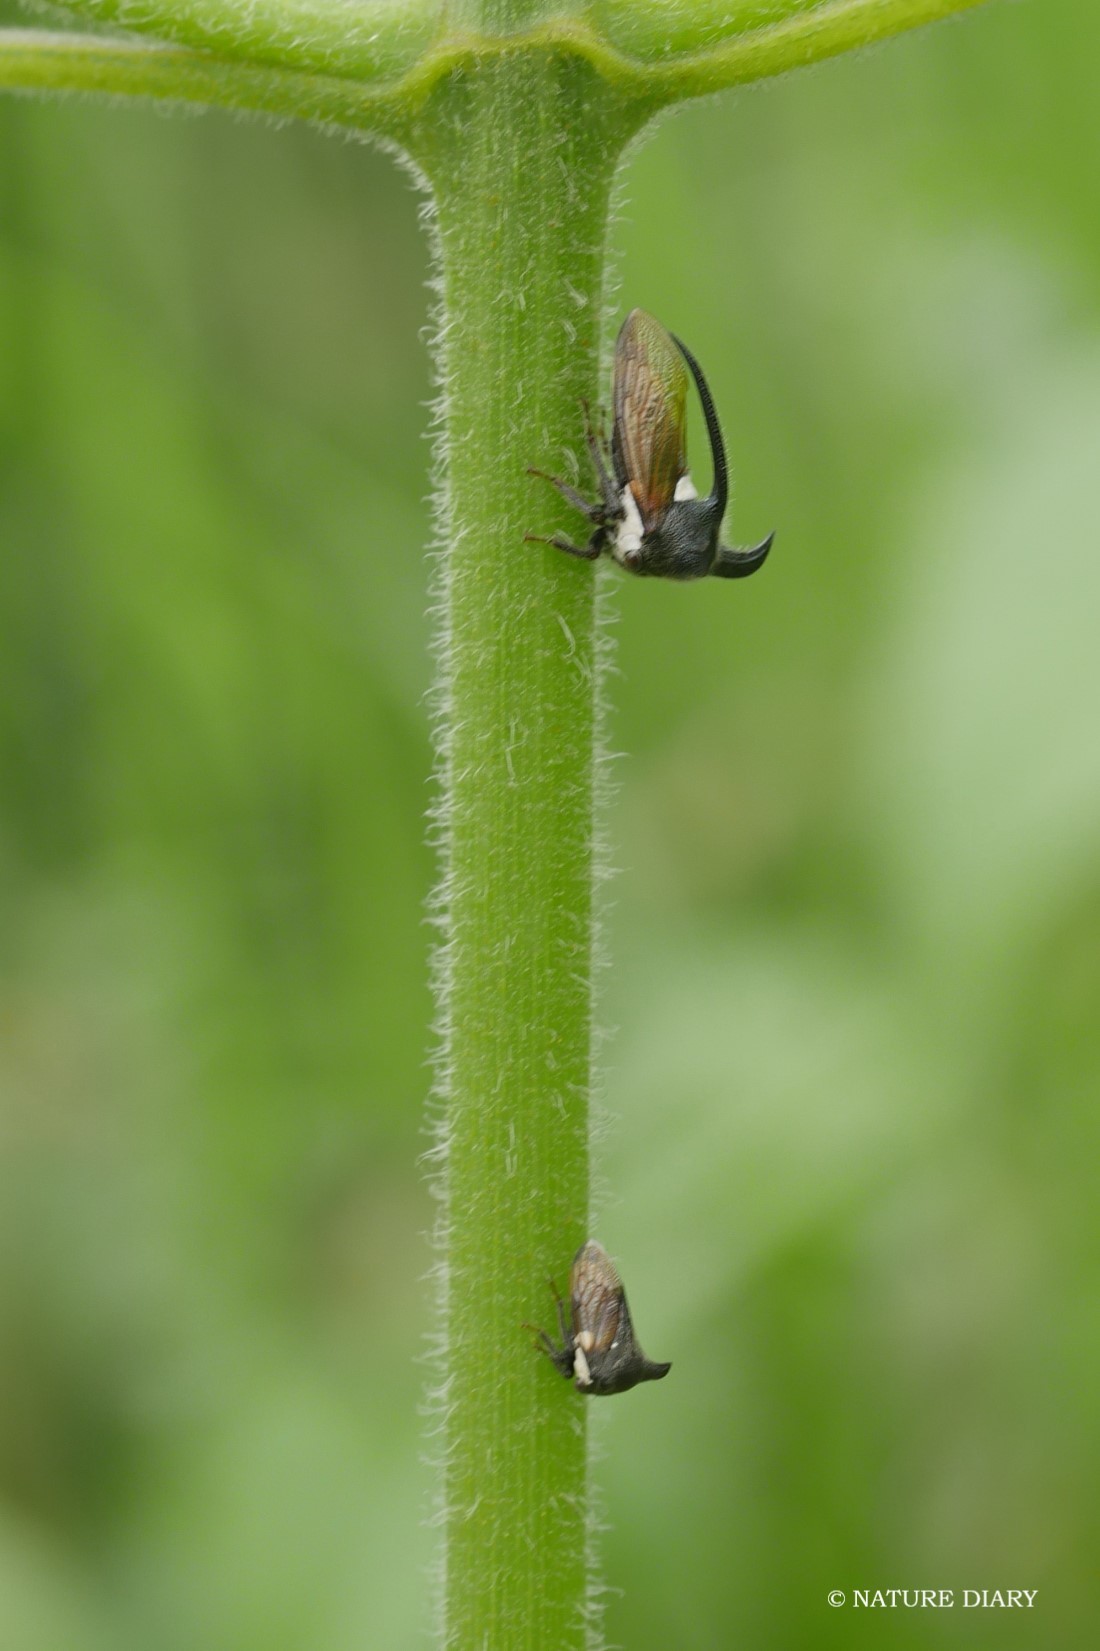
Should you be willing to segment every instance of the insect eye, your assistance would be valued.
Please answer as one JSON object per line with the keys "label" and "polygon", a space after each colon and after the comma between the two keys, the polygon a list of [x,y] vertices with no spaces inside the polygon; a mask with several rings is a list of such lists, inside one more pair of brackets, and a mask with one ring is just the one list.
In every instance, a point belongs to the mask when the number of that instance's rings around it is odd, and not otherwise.
{"label": "insect eye", "polygon": [[624,567],[631,571],[635,571],[641,566],[642,560],[641,550],[637,549],[629,549],[624,552],[622,556],[622,563]]}

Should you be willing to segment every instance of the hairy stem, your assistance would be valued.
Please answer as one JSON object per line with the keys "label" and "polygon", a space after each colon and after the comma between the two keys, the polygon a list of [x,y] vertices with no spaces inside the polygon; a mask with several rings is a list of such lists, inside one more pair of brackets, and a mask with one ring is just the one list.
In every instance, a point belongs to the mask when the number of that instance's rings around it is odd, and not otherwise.
{"label": "hairy stem", "polygon": [[[863,48],[918,27],[945,20],[987,2],[983,0],[817,0],[816,4],[801,0],[797,11],[791,0],[775,0],[754,25],[706,33],[706,17],[689,11],[687,22],[667,33],[673,13],[665,0],[652,10],[629,8],[631,46],[645,49],[653,92],[665,101],[692,97],[778,75],[853,50]],[[673,41],[686,55],[660,60],[662,42],[666,53]],[[647,23],[665,31],[647,40],[644,31]]]}
{"label": "hairy stem", "polygon": [[187,47],[108,36],[12,29],[0,31],[0,87],[31,92],[79,91],[220,107],[386,132],[387,110],[369,86],[321,74],[236,61]]}
{"label": "hairy stem", "polygon": [[593,814],[598,657],[593,566],[523,540],[524,530],[572,526],[557,496],[525,473],[530,463],[561,471],[564,447],[580,448],[580,399],[597,394],[609,190],[626,123],[596,96],[590,70],[573,60],[525,52],[494,61],[457,82],[422,157],[437,192],[445,319],[441,342],[447,436],[441,656],[444,860],[442,977],[446,1041],[441,1066],[445,1284],[445,1645],[465,1651],[578,1651],[586,1644],[586,1463],[583,1403],[532,1345],[523,1323],[554,1324],[548,1278],[561,1278],[586,1231],[593,935]]}
{"label": "hairy stem", "polygon": [[536,59],[550,52],[585,63],[604,86],[592,95],[632,102],[639,119],[675,102],[773,76],[971,9],[986,0],[740,0],[709,0],[685,9],[679,0],[608,0],[596,29],[582,5],[573,17],[553,0],[453,0],[446,6],[390,0],[352,8],[319,0],[275,0],[246,8],[221,0],[66,0],[73,12],[172,40],[176,48],[128,44],[112,38],[0,30],[0,87],[37,90],[79,89],[219,104],[341,124],[389,136],[400,126],[415,149],[431,121],[427,109],[438,98],[446,107],[451,82],[525,49]]}
{"label": "hairy stem", "polygon": [[81,18],[217,54],[224,60],[289,68],[299,72],[330,74],[372,83],[395,79],[421,57],[440,30],[441,0],[299,0],[156,0],[60,0],[67,10]]}

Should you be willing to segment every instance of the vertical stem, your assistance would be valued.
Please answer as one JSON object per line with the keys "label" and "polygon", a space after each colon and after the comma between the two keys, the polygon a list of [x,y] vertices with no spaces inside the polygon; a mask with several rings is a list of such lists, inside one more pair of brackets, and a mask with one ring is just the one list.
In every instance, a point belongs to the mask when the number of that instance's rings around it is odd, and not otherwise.
{"label": "vertical stem", "polygon": [[554,1323],[548,1278],[562,1279],[586,1230],[593,930],[593,801],[598,658],[593,567],[522,539],[526,529],[586,528],[525,466],[562,470],[564,447],[582,453],[579,400],[596,398],[610,183],[623,134],[608,135],[586,67],[526,51],[465,72],[436,104],[432,144],[417,145],[436,192],[446,317],[442,342],[446,451],[442,665],[443,881],[442,1237],[445,1283],[445,1645],[463,1651],[580,1651],[586,1643],[586,1452],[583,1402],[533,1347],[523,1322]]}

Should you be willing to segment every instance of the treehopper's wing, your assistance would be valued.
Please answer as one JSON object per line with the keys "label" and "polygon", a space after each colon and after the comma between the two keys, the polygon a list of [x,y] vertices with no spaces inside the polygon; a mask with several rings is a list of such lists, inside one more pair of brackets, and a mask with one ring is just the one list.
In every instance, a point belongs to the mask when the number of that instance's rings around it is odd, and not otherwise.
{"label": "treehopper's wing", "polygon": [[590,1239],[578,1252],[571,1271],[570,1292],[574,1336],[585,1352],[597,1355],[607,1352],[617,1337],[625,1305],[624,1291],[617,1272],[608,1255],[598,1243]]}
{"label": "treehopper's wing", "polygon": [[619,332],[614,357],[612,455],[619,486],[631,488],[646,530],[656,526],[673,501],[677,484],[687,469],[685,444],[687,371],[684,360],[670,334],[655,318],[638,308],[629,313]]}

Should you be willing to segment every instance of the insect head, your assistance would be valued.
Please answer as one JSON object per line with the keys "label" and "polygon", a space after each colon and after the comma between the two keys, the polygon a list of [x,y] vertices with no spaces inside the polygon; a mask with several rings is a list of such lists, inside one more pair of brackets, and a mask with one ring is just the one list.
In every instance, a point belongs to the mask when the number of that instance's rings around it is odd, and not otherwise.
{"label": "insect head", "polygon": [[558,1346],[543,1329],[538,1331],[544,1351],[564,1378],[572,1379],[579,1392],[596,1395],[616,1394],[628,1390],[641,1382],[662,1379],[671,1368],[671,1364],[649,1361],[636,1341],[624,1289],[616,1270],[605,1250],[591,1239],[580,1247],[573,1261],[570,1279],[570,1317],[567,1323],[565,1307],[555,1286],[551,1284],[557,1306],[562,1345]]}
{"label": "insect head", "polygon": [[[600,488],[600,499],[592,504],[568,483],[537,469],[529,472],[548,481],[593,524],[588,543],[580,547],[562,535],[525,537],[590,561],[607,552],[619,565],[636,574],[686,580],[702,577],[745,578],[765,562],[774,534],[750,549],[732,549],[718,543],[729,491],[726,455],[716,412],[703,372],[686,346],[646,312],[635,308],[622,324],[615,347],[613,375],[613,421],[610,451],[594,430],[585,405],[585,436]],[[689,369],[700,398],[711,447],[713,479],[710,495],[699,498],[687,469],[685,412]]]}

